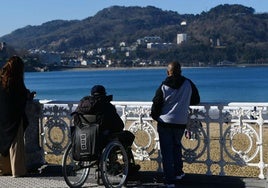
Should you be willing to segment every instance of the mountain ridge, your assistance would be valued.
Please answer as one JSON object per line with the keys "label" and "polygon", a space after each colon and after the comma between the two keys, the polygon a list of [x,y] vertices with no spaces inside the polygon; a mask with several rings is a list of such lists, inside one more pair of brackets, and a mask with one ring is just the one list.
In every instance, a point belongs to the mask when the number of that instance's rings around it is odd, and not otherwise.
{"label": "mountain ridge", "polygon": [[[50,51],[64,51],[85,50],[93,48],[104,47],[119,46],[119,42],[125,42],[129,46],[140,38],[147,36],[159,36],[166,43],[176,43],[178,33],[187,33],[188,38],[186,44],[182,45],[185,49],[180,49],[180,53],[184,52],[196,54],[195,60],[198,61],[211,61],[209,60],[217,61],[210,56],[220,56],[231,61],[239,59],[245,60],[252,59],[257,56],[260,58],[268,59],[267,51],[268,43],[268,13],[256,14],[253,8],[240,5],[232,5],[224,4],[215,7],[206,12],[194,15],[192,14],[180,14],[174,11],[163,10],[159,8],[151,6],[144,7],[134,6],[129,7],[121,6],[113,6],[105,8],[94,15],[81,20],[53,20],[42,24],[38,26],[27,26],[16,30],[11,33],[0,38],[0,40],[16,48],[29,49],[38,49]],[[224,56],[215,49],[210,53],[212,47],[224,48],[226,56]],[[208,52],[208,58],[203,57],[202,54],[197,54],[198,53]],[[250,53],[250,58],[246,57]],[[186,23],[181,25],[182,21]],[[243,51],[242,55],[239,51]],[[243,54],[244,57],[240,58]]]}

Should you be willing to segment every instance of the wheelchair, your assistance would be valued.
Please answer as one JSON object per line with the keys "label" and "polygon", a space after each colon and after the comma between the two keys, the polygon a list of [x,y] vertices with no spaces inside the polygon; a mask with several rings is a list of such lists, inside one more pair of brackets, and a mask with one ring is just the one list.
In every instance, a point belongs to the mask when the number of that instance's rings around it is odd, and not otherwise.
{"label": "wheelchair", "polygon": [[94,171],[95,179],[97,179],[97,183],[100,184],[102,183],[105,187],[110,188],[116,187],[119,188],[126,184],[127,179],[129,171],[129,155],[127,150],[123,145],[118,139],[113,139],[108,142],[100,152],[94,157],[89,157],[88,159],[81,161],[75,161],[72,150],[73,145],[72,141],[66,149],[63,155],[62,162],[62,171],[64,179],[67,185],[72,188],[82,187],[87,180],[89,176],[90,172]]}

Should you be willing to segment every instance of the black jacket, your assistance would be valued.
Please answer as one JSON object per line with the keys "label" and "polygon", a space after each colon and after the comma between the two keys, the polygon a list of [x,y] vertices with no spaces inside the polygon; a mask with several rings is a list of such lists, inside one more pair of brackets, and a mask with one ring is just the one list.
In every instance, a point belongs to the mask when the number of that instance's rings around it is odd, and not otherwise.
{"label": "black jacket", "polygon": [[25,88],[17,89],[13,89],[11,88],[8,92],[1,87],[1,84],[0,87],[0,153],[3,155],[7,155],[12,142],[16,135],[19,127],[21,124],[22,119],[23,121],[24,129],[28,124],[28,120],[26,116],[25,110],[27,98],[29,92],[30,91]]}
{"label": "black jacket", "polygon": [[[79,102],[77,109],[75,111],[79,113],[97,115],[97,123],[99,123],[100,127],[99,126],[100,132],[109,131],[109,133],[114,133],[122,131],[124,128],[124,124],[120,117],[117,113],[115,106],[109,102],[113,99],[111,95],[109,96],[100,96],[96,97],[92,96],[87,96],[80,100],[80,104]],[[74,116],[74,121],[75,125],[79,125],[79,119],[77,115]]]}

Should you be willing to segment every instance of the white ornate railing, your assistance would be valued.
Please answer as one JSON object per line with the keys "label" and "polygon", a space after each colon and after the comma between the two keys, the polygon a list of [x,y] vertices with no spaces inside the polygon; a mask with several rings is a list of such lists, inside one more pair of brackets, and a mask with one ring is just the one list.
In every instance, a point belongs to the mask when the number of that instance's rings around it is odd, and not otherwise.
{"label": "white ornate railing", "polygon": [[[265,132],[268,121],[268,103],[221,103],[217,104],[213,103],[203,103],[197,106],[191,106],[189,111],[192,124],[188,128],[192,137],[188,139],[184,137],[182,141],[183,145],[183,153],[184,161],[188,163],[198,163],[207,165],[206,174],[210,175],[214,174],[211,169],[215,165],[219,167],[219,175],[225,175],[225,169],[226,165],[250,166],[259,168],[259,178],[264,179],[264,170],[267,165],[267,157],[264,159],[264,148]],[[152,160],[158,162],[159,170],[161,170],[161,157],[159,149],[158,135],[156,129],[156,123],[150,116],[151,102],[124,102],[112,101],[125,124],[125,128],[135,134],[136,137],[133,146],[133,152],[137,160]],[[42,143],[45,153],[58,155],[62,154],[68,143],[70,138],[70,128],[73,124],[70,114],[77,107],[77,102],[53,102],[42,104],[42,112],[40,116]]]}

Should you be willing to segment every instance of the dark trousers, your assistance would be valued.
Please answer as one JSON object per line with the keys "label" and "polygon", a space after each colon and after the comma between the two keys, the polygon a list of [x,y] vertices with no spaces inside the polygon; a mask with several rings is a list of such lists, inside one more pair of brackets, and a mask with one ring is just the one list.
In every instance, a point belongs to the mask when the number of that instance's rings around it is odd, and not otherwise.
{"label": "dark trousers", "polygon": [[158,123],[158,127],[157,128],[159,136],[160,148],[162,157],[162,161],[165,178],[167,183],[172,182],[175,178],[178,175],[182,172],[183,168],[182,153],[182,149],[181,140],[184,133],[185,127],[186,126],[176,126],[179,128],[169,126],[161,125],[161,123]]}

